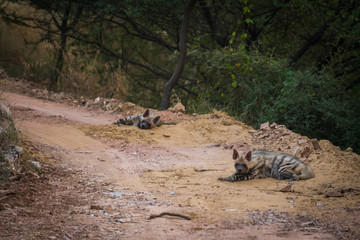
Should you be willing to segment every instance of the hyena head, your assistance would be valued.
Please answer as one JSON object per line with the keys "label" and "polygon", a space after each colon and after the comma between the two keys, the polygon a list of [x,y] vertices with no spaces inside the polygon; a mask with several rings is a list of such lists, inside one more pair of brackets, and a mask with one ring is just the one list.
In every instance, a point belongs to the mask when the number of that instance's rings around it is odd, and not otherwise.
{"label": "hyena head", "polygon": [[252,156],[251,150],[245,154],[239,154],[237,150],[235,148],[233,151],[233,160],[235,161],[234,164],[237,174],[245,174],[249,171],[250,167],[249,164],[251,160]]}
{"label": "hyena head", "polygon": [[155,116],[155,117],[150,115],[150,113],[149,109],[145,109],[147,110],[143,113],[142,117],[138,123],[138,127],[141,129],[150,129],[154,127],[159,125],[160,123],[160,116]]}

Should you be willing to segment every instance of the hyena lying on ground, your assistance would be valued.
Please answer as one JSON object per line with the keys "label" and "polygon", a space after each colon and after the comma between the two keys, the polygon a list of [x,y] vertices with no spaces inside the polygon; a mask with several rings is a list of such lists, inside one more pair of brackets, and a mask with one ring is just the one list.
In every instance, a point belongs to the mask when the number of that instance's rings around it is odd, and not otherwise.
{"label": "hyena lying on ground", "polygon": [[268,151],[262,150],[250,151],[244,154],[239,154],[237,150],[234,149],[233,154],[234,164],[236,171],[234,174],[226,178],[218,178],[219,180],[224,181],[241,181],[254,179],[261,178],[272,177],[281,180],[288,180],[292,181],[297,180],[304,180],[316,177],[312,171],[307,165],[297,158],[293,156],[288,154]]}
{"label": "hyena lying on ground", "polygon": [[113,123],[114,124],[119,126],[122,125],[131,125],[139,127],[141,129],[150,129],[152,128],[160,125],[160,116],[150,113],[149,109],[145,109],[147,110],[142,114],[139,114],[132,116],[124,118],[120,118],[117,122]]}

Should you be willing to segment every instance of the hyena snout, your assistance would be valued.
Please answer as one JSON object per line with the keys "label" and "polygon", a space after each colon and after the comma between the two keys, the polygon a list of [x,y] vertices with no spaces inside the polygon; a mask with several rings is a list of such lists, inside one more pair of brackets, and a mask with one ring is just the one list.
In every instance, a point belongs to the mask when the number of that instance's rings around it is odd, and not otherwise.
{"label": "hyena snout", "polygon": [[150,123],[148,123],[148,122],[143,120],[139,125],[139,128],[142,129],[150,129],[151,127]]}
{"label": "hyena snout", "polygon": [[236,163],[235,168],[238,173],[245,173],[247,169],[246,165],[242,164],[237,164]]}

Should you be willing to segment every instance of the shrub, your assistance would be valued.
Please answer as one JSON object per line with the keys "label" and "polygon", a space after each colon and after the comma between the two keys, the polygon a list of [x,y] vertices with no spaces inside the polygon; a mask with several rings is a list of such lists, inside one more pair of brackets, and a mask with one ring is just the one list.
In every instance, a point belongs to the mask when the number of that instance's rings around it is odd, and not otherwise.
{"label": "shrub", "polygon": [[360,119],[359,92],[348,92],[342,78],[336,78],[327,71],[316,71],[311,69],[301,70],[293,70],[283,61],[275,59],[270,55],[261,55],[255,50],[250,52],[231,50],[218,50],[198,54],[190,60],[200,63],[197,86],[193,89],[200,93],[198,98],[189,104],[191,110],[196,111],[200,105],[203,112],[205,105],[209,110],[213,107],[226,112],[240,120],[256,128],[262,123],[267,121],[285,125],[290,129],[301,134],[320,139],[328,139],[343,148],[352,147],[356,152],[360,153],[360,130],[355,126]]}

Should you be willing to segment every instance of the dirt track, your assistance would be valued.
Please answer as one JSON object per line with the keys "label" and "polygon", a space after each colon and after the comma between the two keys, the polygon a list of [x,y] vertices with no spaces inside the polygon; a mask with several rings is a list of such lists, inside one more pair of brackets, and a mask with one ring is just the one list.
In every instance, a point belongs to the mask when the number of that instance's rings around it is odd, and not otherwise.
{"label": "dirt track", "polygon": [[[129,126],[116,127],[110,124],[120,116],[83,107],[45,101],[13,93],[5,93],[1,96],[10,106],[17,126],[27,138],[28,145],[46,156],[40,180],[32,176],[26,176],[19,181],[0,186],[0,202],[11,205],[8,209],[1,211],[0,235],[2,239],[174,239],[318,239],[360,238],[360,157],[356,153],[341,151],[327,141],[320,141],[320,149],[315,149],[308,138],[296,134],[286,129],[272,129],[256,131],[220,112],[201,116],[183,116],[168,112],[159,112],[164,119],[175,120],[177,125],[166,125],[148,131]],[[230,176],[233,172],[231,155],[233,146],[241,150],[259,148],[290,153],[299,148],[302,160],[310,165],[317,176],[313,179],[295,182],[289,192],[279,192],[288,182],[271,179],[265,179],[233,183],[220,182],[216,178]],[[191,217],[189,221],[178,217],[162,217],[149,220],[149,215],[162,212],[178,213]],[[341,193],[340,197],[325,198],[325,193]]]}

